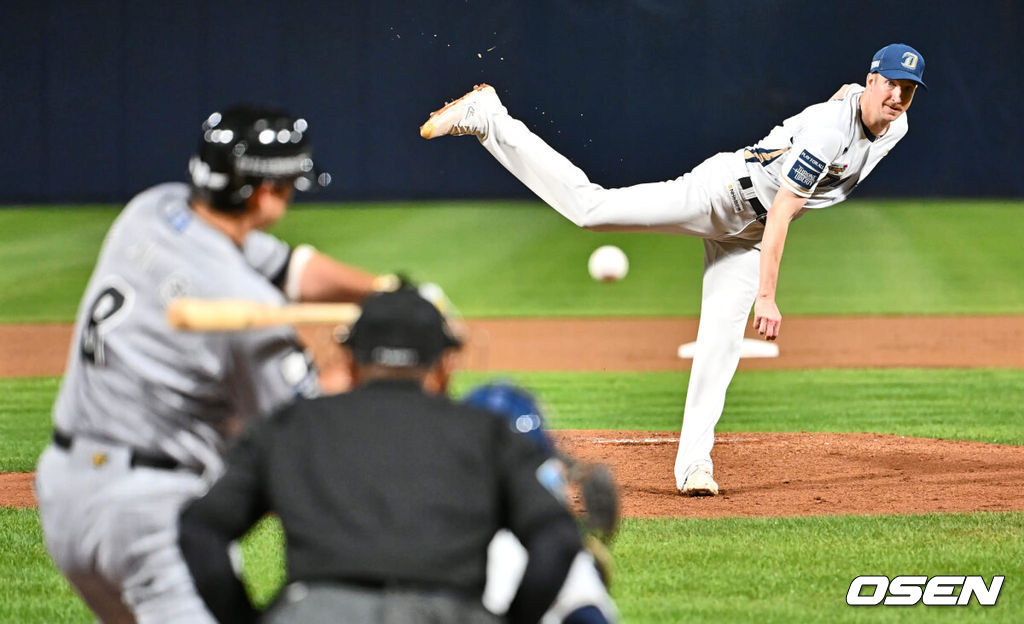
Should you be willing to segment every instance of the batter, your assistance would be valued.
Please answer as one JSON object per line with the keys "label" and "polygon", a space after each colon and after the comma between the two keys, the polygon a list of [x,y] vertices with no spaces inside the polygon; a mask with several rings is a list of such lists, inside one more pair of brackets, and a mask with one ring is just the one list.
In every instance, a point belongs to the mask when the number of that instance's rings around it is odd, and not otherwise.
{"label": "batter", "polygon": [[281,218],[295,189],[307,189],[328,180],[314,169],[306,121],[280,111],[238,107],[212,114],[203,125],[199,151],[190,161],[191,184],[167,183],[145,190],[128,203],[108,232],[78,312],[67,368],[53,411],[55,434],[37,464],[36,490],[46,545],[56,564],[102,622],[213,622],[194,588],[177,546],[177,517],[183,503],[202,494],[223,469],[221,454],[227,441],[252,417],[266,414],[298,397],[319,394],[317,375],[291,328],[281,327],[242,332],[191,333],[172,330],[166,322],[166,306],[174,297],[237,298],[278,305],[289,299],[330,298],[361,301],[378,282],[373,275],[335,262],[308,246],[293,248],[261,230]]}
{"label": "batter", "polygon": [[548,204],[579,227],[599,231],[631,231],[682,234],[703,238],[705,250],[701,313],[674,473],[678,490],[685,495],[718,495],[711,457],[715,428],[723,409],[727,389],[738,364],[745,325],[753,304],[755,329],[769,341],[778,337],[782,318],[775,301],[778,272],[789,223],[807,210],[825,208],[844,200],[908,131],[907,112],[918,84],[923,87],[924,58],[905,44],[891,44],[876,52],[863,85],[846,86],[829,101],[810,106],[773,129],[764,139],[741,150],[714,155],[686,174],[673,180],[608,190],[590,181],[586,174],[508,114],[493,88],[484,84],[432,114],[421,128],[422,137],[471,134],[507,169]]}

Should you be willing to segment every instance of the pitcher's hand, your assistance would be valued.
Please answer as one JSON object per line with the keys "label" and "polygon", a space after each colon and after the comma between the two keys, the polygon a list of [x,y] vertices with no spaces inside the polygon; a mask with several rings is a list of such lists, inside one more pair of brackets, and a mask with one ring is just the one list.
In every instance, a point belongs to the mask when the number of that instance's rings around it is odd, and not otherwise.
{"label": "pitcher's hand", "polygon": [[772,341],[776,339],[780,332],[782,316],[774,300],[764,299],[759,298],[755,302],[753,327],[767,340]]}

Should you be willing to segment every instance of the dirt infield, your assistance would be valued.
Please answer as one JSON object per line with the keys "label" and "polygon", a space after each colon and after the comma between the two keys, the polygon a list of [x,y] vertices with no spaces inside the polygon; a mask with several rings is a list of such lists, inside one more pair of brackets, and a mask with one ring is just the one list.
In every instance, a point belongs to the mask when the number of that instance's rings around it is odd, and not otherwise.
{"label": "dirt infield", "polygon": [[1024,447],[867,434],[773,433],[718,433],[712,455],[716,465],[715,476],[721,489],[718,497],[690,498],[677,495],[672,471],[678,439],[678,433],[603,431],[555,431],[561,448],[579,458],[611,464],[621,491],[624,516],[640,517],[794,516],[848,514],[899,514],[941,512],[1007,511],[1024,509]]}
{"label": "dirt infield", "polygon": [[[749,359],[741,361],[740,370],[777,369],[897,367],[999,367],[1024,368],[1024,316],[987,316],[979,317],[787,317],[779,343],[780,357],[771,359]],[[690,362],[677,358],[677,346],[695,339],[697,327],[696,319],[665,318],[597,319],[566,318],[562,319],[480,319],[467,322],[469,339],[462,363],[467,370],[540,370],[615,371],[686,370]],[[0,325],[0,377],[59,375],[64,371],[71,330],[67,324]],[[307,326],[301,332],[319,362],[330,362],[337,357],[330,326]]]}
{"label": "dirt infield", "polygon": [[0,507],[34,507],[36,503],[32,484],[34,473],[0,473]]}
{"label": "dirt infield", "polygon": [[[716,498],[690,499],[676,494],[672,474],[677,432],[567,431],[556,433],[563,447],[580,458],[610,463],[622,489],[624,515],[642,517],[777,516],[1015,510],[1024,510],[1024,447],[864,434],[719,434],[713,454],[722,494]],[[1024,316],[953,317],[787,318],[777,359],[744,359],[740,369],[788,368],[917,367],[1024,367]],[[463,366],[470,370],[685,370],[690,362],[676,358],[677,345],[695,339],[697,321],[684,319],[502,319],[470,321]],[[0,326],[0,376],[60,375],[66,359],[71,329],[65,325]],[[30,474],[0,474],[0,506],[34,506]],[[331,327],[306,327],[302,333],[319,363],[330,367],[339,357],[330,342]]]}

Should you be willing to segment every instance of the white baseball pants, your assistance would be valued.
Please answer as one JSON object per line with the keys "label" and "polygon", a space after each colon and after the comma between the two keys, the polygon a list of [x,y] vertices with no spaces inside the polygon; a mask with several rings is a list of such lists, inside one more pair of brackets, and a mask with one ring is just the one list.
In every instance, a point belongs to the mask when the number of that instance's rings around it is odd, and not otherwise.
{"label": "white baseball pants", "polygon": [[[540,624],[561,624],[569,614],[578,609],[588,606],[596,607],[609,622],[618,622],[618,610],[599,575],[594,558],[587,550],[578,553],[555,600],[541,619]],[[517,592],[528,562],[528,555],[525,548],[511,531],[502,528],[495,535],[488,547],[486,584],[482,599],[484,607],[493,614],[505,615]]]}
{"label": "white baseball pants", "polygon": [[702,301],[696,351],[692,365],[674,474],[680,489],[689,473],[702,464],[712,468],[711,451],[714,441],[714,430],[723,410],[727,388],[738,365],[745,326],[757,291],[760,250],[759,224],[749,229],[755,217],[748,204],[738,206],[729,192],[746,173],[742,157],[733,153],[721,153],[711,157],[686,174],[673,180],[608,190],[590,181],[585,173],[531,132],[523,123],[509,116],[503,107],[489,115],[487,133],[479,141],[507,169],[544,201],[579,227],[599,231],[627,231],[684,234],[703,238],[705,249]]}
{"label": "white baseball pants", "polygon": [[37,465],[36,490],[46,547],[58,567],[102,623],[214,624],[214,620],[197,593],[177,544],[179,508],[205,491],[208,485],[198,476],[188,472],[129,466],[129,450],[77,437],[68,451],[50,445],[43,453]]}

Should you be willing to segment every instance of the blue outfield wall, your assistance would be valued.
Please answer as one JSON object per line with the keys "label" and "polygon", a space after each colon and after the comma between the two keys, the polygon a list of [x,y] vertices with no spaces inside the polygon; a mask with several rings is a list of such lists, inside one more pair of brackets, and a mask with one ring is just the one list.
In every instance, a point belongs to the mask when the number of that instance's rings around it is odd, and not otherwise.
{"label": "blue outfield wall", "polygon": [[1024,196],[1020,162],[1024,3],[1014,0],[824,3],[790,0],[598,0],[496,1],[326,0],[253,1],[5,0],[0,11],[0,109],[3,126],[1,203],[120,201],[158,181],[181,179],[202,119],[215,108],[242,100],[280,104],[309,118],[321,164],[335,174],[336,183],[319,197],[323,200],[530,196],[470,138],[422,141],[416,129],[430,111],[481,81],[495,85],[509,109],[606,187],[677,177],[714,152],[735,150],[760,138],[784,118],[829,95],[843,82],[863,81],[872,54],[886,42],[905,41],[923,52],[930,91],[918,93],[910,112],[911,132],[862,187],[858,196]]}

